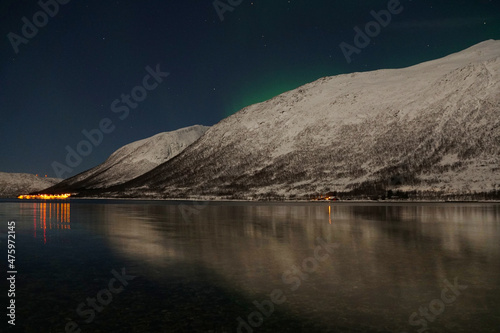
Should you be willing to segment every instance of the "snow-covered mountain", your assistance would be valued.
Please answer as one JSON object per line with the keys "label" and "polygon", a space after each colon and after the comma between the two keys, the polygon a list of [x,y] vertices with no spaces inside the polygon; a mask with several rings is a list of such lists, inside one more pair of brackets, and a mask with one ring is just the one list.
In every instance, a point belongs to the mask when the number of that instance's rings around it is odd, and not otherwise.
{"label": "snow-covered mountain", "polygon": [[103,163],[91,169],[65,180],[56,186],[46,191],[51,193],[60,191],[71,192],[77,192],[82,189],[91,189],[104,188],[123,183],[147,172],[174,157],[199,138],[209,127],[197,125],[170,132],[161,133],[145,139],[134,142],[124,146],[116,151]]}
{"label": "snow-covered mountain", "polygon": [[158,197],[192,197],[263,198],[280,196],[291,198],[332,191],[350,192],[354,194],[385,193],[390,190],[416,191],[445,194],[479,192],[489,192],[500,189],[500,41],[489,40],[458,53],[403,69],[390,69],[326,77],[280,95],[268,101],[247,107],[210,128],[200,139],[176,157],[137,178],[120,186],[93,193],[107,196]]}
{"label": "snow-covered mountain", "polygon": [[22,194],[25,194],[41,190],[50,186],[52,186],[62,181],[62,179],[41,177],[32,174],[18,173],[10,173],[0,172],[0,197],[7,198],[14,198]]}

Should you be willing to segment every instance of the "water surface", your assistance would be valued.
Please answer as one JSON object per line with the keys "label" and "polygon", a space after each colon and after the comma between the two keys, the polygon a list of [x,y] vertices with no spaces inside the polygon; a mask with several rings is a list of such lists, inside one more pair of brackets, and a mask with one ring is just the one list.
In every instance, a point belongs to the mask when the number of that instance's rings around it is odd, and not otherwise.
{"label": "water surface", "polygon": [[[83,332],[238,332],[291,332],[416,332],[425,324],[429,332],[499,332],[500,323],[500,205],[496,204],[270,203],[207,203],[136,201],[73,200],[61,202],[0,201],[0,217],[2,221],[2,246],[6,252],[6,221],[16,220],[17,305],[16,332],[65,332],[74,324]],[[113,272],[133,276],[124,286],[116,280],[112,286],[123,289],[118,293],[107,292]],[[105,304],[93,310],[88,302],[99,295]],[[453,293],[448,284],[462,286]]]}

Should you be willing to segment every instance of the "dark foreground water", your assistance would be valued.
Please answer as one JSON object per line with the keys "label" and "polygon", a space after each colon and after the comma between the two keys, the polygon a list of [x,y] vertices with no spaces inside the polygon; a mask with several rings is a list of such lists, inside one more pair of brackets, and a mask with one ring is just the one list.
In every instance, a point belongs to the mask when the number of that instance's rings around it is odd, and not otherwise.
{"label": "dark foreground water", "polygon": [[7,276],[7,221],[16,221],[16,326],[7,328],[8,284],[4,281],[1,292],[4,312],[0,331],[27,332],[360,332],[430,332],[500,332],[500,204],[380,204],[316,203],[294,204],[268,203],[209,203],[70,200],[63,202],[0,201],[2,276]]}

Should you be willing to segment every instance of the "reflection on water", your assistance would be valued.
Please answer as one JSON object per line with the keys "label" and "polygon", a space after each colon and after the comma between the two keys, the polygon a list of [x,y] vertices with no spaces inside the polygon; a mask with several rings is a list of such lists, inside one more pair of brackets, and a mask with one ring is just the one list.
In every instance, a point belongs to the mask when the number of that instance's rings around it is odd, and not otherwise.
{"label": "reflection on water", "polygon": [[[24,219],[29,216],[33,218],[33,238],[42,237],[44,244],[51,240],[52,233],[51,232],[52,229],[63,230],[67,230],[71,229],[70,221],[71,219],[71,204],[66,202],[62,203],[54,202],[23,202],[19,204],[21,218]],[[49,238],[47,234],[47,233],[49,233]]]}
{"label": "reflection on water", "polygon": [[[237,291],[250,299],[265,299],[274,288],[288,290],[288,302],[282,307],[303,318],[313,318],[327,326],[359,327],[361,322],[368,327],[383,327],[392,322],[394,327],[406,327],[411,313],[420,306],[436,298],[443,286],[443,281],[457,279],[473,287],[473,292],[466,296],[459,310],[445,314],[433,329],[446,331],[450,326],[483,320],[490,315],[486,309],[478,314],[477,301],[499,309],[494,300],[500,300],[498,292],[493,296],[488,290],[499,287],[500,273],[498,266],[500,250],[499,235],[500,207],[436,205],[329,205],[236,205],[210,205],[186,223],[175,205],[159,206],[132,206],[125,209],[105,209],[103,213],[107,222],[99,231],[106,234],[114,251],[130,260],[140,262],[141,270],[153,279],[161,279],[166,274],[176,274],[194,279],[199,277],[192,271],[193,267],[203,267],[217,273],[223,286]],[[304,259],[311,257],[318,237],[340,245],[327,263],[322,265],[302,283],[299,289],[291,293],[290,286],[283,282],[283,273],[302,263]],[[189,264],[174,272],[170,269],[180,263]],[[474,321],[472,313],[478,315]]]}
{"label": "reflection on water", "polygon": [[[494,332],[500,325],[500,204],[379,204],[314,203],[300,204],[240,203],[213,203],[197,207],[188,220],[177,202],[81,202],[74,200],[67,203],[18,203],[18,226],[32,229],[33,240],[44,239],[44,247],[50,250],[53,244],[67,244],[64,252],[51,253],[50,264],[69,268],[50,271],[81,285],[90,285],[89,290],[65,300],[60,307],[68,309],[58,323],[59,313],[48,325],[59,330],[66,317],[75,319],[74,309],[81,299],[94,295],[109,278],[112,262],[117,262],[138,278],[127,288],[87,331],[120,331],[126,328],[131,332],[236,332],[239,317],[245,318],[257,309],[253,302],[266,300],[274,289],[282,290],[287,300],[254,331],[263,332],[299,331],[308,332],[416,332],[420,326],[412,326],[408,317],[440,296],[446,280],[469,286],[435,321],[428,323],[429,332]],[[313,257],[319,240],[337,245],[325,261],[318,262],[313,271],[303,264]],[[295,271],[295,278],[282,279],[285,272]],[[33,272],[38,280],[44,282],[42,273]],[[103,280],[94,286],[92,275]],[[62,295],[68,290],[54,289]],[[300,280],[297,288],[290,282]]]}

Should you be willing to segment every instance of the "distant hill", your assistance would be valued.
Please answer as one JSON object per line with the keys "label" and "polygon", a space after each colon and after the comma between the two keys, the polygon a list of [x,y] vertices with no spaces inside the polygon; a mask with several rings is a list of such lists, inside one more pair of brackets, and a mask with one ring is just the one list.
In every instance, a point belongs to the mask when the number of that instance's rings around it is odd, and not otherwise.
{"label": "distant hill", "polygon": [[32,193],[30,192],[38,191],[58,183],[63,179],[40,177],[32,174],[18,173],[8,173],[0,172],[0,198],[15,198],[22,194]]}

